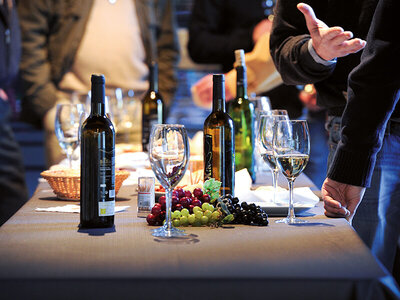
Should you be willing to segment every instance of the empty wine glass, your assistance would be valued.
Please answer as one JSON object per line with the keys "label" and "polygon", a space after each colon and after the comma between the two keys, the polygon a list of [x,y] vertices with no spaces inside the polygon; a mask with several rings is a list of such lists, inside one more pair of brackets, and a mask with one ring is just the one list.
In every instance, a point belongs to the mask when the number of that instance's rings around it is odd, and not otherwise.
{"label": "empty wine glass", "polygon": [[310,148],[310,136],[307,121],[303,120],[281,120],[276,123],[274,130],[273,146],[276,162],[284,176],[287,178],[289,187],[289,200],[288,215],[286,218],[275,221],[278,223],[295,224],[308,222],[305,220],[299,219],[295,217],[293,202],[293,190],[294,182],[297,177],[305,168],[309,160]]}
{"label": "empty wine glass", "polygon": [[85,111],[84,105],[79,103],[74,104],[68,103],[69,104],[64,103],[60,104],[57,104],[56,110],[55,127],[55,133],[61,147],[64,152],[66,153],[69,165],[69,168],[72,168],[72,155],[74,151],[77,147],[79,143],[79,130]]}
{"label": "empty wine glass", "polygon": [[286,110],[272,110],[272,111],[261,114],[259,120],[259,141],[263,148],[260,150],[260,154],[265,163],[267,164],[271,171],[272,175],[273,197],[273,202],[276,203],[277,185],[279,172],[279,168],[276,163],[273,148],[273,139],[274,127],[279,120],[289,120]]}
{"label": "empty wine glass", "polygon": [[166,198],[166,215],[165,224],[160,228],[153,230],[152,236],[163,237],[177,237],[185,235],[184,231],[173,227],[171,216],[171,207],[172,191],[183,177],[188,165],[189,159],[189,145],[186,130],[183,125],[171,124],[156,124],[158,125],[153,125],[150,137],[150,141],[149,156],[152,169],[156,177],[165,190]]}

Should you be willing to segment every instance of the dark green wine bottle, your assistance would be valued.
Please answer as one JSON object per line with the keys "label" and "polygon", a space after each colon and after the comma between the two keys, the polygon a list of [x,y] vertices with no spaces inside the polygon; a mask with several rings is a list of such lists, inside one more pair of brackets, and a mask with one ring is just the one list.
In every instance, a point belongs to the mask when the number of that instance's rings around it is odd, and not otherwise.
{"label": "dark green wine bottle", "polygon": [[235,66],[237,74],[237,91],[236,98],[228,102],[228,113],[231,117],[233,119],[235,131],[235,164],[236,170],[247,169],[252,179],[253,183],[255,182],[254,157],[254,105],[249,100],[247,96],[247,80],[244,50],[240,49],[241,50],[235,50]]}
{"label": "dark green wine bottle", "polygon": [[165,109],[163,99],[161,95],[158,90],[158,63],[153,60],[149,66],[149,88],[146,94],[143,99],[142,106],[142,147],[143,151],[148,152],[149,141],[152,125],[157,124],[165,124]]}
{"label": "dark green wine bottle", "polygon": [[213,178],[221,182],[220,194],[223,195],[230,194],[234,195],[235,175],[235,150],[234,125],[232,120],[225,110],[225,98],[224,75],[213,75],[213,104],[212,111],[205,121],[204,126],[204,180]]}
{"label": "dark green wine bottle", "polygon": [[81,132],[81,174],[80,193],[81,197],[80,202],[80,228],[101,228],[112,227],[114,223],[115,197],[115,133],[113,125],[106,115],[105,110],[105,79],[103,75],[97,75],[93,74],[91,78],[92,87],[91,90],[91,112],[89,116],[82,125]]}

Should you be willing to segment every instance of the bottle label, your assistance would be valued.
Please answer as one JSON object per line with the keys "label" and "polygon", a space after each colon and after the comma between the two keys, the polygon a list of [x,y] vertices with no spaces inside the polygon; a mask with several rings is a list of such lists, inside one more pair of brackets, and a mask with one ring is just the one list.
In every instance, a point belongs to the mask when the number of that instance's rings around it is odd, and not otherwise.
{"label": "bottle label", "polygon": [[159,123],[157,114],[153,114],[148,116],[147,116],[145,120],[143,120],[142,137],[142,144],[144,149],[142,150],[148,151],[150,137],[152,126]]}
{"label": "bottle label", "polygon": [[204,178],[205,180],[209,179],[213,177],[212,170],[213,151],[212,144],[212,136],[208,134],[205,135],[204,144]]}
{"label": "bottle label", "polygon": [[99,210],[99,216],[113,216],[115,213],[115,201],[106,201],[104,202],[99,202],[99,206],[98,204]]}

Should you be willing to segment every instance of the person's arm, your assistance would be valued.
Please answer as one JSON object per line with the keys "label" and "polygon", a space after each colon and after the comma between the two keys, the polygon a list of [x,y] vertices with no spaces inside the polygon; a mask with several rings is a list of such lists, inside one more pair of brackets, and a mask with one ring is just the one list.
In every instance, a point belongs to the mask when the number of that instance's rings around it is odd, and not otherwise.
{"label": "person's arm", "polygon": [[[387,123],[399,100],[400,94],[400,75],[398,71],[400,67],[398,56],[400,52],[400,37],[392,31],[396,26],[400,4],[399,0],[380,0],[367,39],[367,45],[362,55],[360,64],[351,73],[349,77],[348,98],[348,103],[342,118],[342,135],[332,164],[328,172],[328,180],[333,180],[340,183],[341,189],[345,186],[362,187],[368,187],[370,183],[377,153],[381,148]],[[327,212],[336,215],[339,199],[331,196],[332,199],[324,199]],[[345,199],[345,203],[341,202],[341,205],[350,206],[355,209],[358,205],[354,205],[355,200]],[[350,210],[351,215],[355,212]]]}
{"label": "person's arm", "polygon": [[177,76],[176,71],[179,58],[179,47],[177,35],[177,27],[175,17],[173,1],[167,0],[162,2],[162,5],[158,6],[157,16],[160,20],[160,26],[157,38],[158,63],[159,65],[159,90],[168,106],[171,102],[177,87]]}
{"label": "person's arm", "polygon": [[[353,37],[352,33],[336,26],[330,27],[317,18],[312,7],[306,4],[290,0],[283,0],[277,2],[276,13],[270,40],[270,50],[275,64],[282,77],[284,82],[288,84],[301,84],[314,83],[324,79],[331,75],[336,65],[336,59],[360,51],[365,45],[365,41]],[[318,3],[317,1],[313,5],[318,8],[327,3]]]}
{"label": "person's arm", "polygon": [[228,57],[232,61],[234,61],[234,51],[237,49],[244,49],[246,52],[251,51],[254,45],[252,35],[254,26],[247,28],[239,28],[227,34],[225,28],[227,25],[223,14],[224,12],[223,1],[217,0],[196,0],[193,6],[191,18],[191,22],[189,26],[189,33],[188,52],[193,61],[197,63],[202,63],[221,64],[221,62],[226,62]]}
{"label": "person's arm", "polygon": [[45,114],[56,103],[56,88],[54,84],[51,80],[51,67],[48,58],[48,51],[46,47],[48,43],[50,16],[50,1],[42,1],[20,0],[18,3],[18,10],[20,21],[22,41],[22,53],[20,67],[20,73],[23,93],[22,104],[22,114],[21,119],[32,123],[40,127]]}

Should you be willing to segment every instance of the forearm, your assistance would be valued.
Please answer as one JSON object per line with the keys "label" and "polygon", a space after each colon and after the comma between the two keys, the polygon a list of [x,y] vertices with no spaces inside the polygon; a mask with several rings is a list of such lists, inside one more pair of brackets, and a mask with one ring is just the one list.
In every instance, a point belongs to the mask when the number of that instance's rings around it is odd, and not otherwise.
{"label": "forearm", "polygon": [[160,25],[160,33],[157,41],[159,68],[159,89],[161,94],[162,94],[167,105],[171,103],[173,97],[176,90],[177,82],[177,76],[176,71],[179,58],[179,47],[177,35],[177,26],[174,17],[174,9],[172,1],[167,0],[164,9],[161,13],[162,17],[162,21]]}

